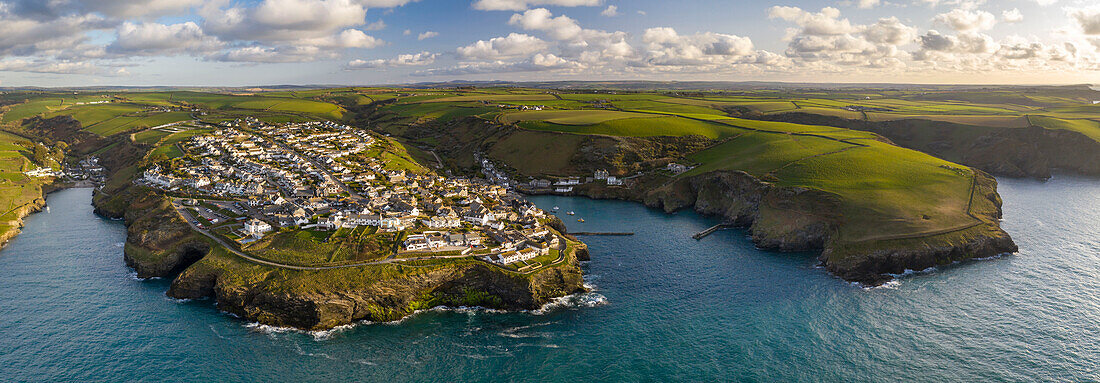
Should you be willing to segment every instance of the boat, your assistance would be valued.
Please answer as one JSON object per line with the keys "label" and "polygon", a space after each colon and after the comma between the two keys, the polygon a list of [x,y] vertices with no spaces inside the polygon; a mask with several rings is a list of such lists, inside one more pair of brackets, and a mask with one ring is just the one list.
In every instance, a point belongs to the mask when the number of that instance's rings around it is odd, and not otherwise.
{"label": "boat", "polygon": [[560,210],[561,209],[557,206],[555,206],[554,205],[553,210],[558,211],[556,210]]}
{"label": "boat", "polygon": [[571,215],[575,215],[575,212],[571,211],[567,212],[567,214],[573,216]]}
{"label": "boat", "polygon": [[579,218],[577,221],[581,223],[583,223],[586,221],[582,218]]}

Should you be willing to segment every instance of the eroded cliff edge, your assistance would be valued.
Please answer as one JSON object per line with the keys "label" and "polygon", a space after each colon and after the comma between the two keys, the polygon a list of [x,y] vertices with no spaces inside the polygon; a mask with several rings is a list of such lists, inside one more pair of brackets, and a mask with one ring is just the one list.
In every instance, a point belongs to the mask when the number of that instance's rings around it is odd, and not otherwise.
{"label": "eroded cliff edge", "polygon": [[232,254],[209,239],[192,231],[173,209],[169,199],[145,188],[127,187],[119,190],[98,193],[93,201],[100,215],[125,219],[128,228],[124,260],[142,278],[158,277],[174,279],[167,295],[183,299],[213,298],[221,310],[264,324],[312,330],[321,330],[362,321],[390,321],[399,319],[419,310],[440,306],[475,306],[507,310],[536,309],[556,298],[584,291],[582,275],[578,260],[587,258],[587,246],[573,241],[564,261],[560,264],[528,274],[509,271],[477,261],[408,264],[386,264],[313,271],[294,270],[256,264]]}
{"label": "eroded cliff edge", "polygon": [[670,212],[690,208],[702,214],[720,217],[727,223],[746,228],[754,243],[762,249],[780,251],[821,251],[819,259],[828,271],[846,280],[872,285],[880,284],[907,270],[919,270],[965,260],[991,257],[1016,252],[1018,248],[1007,233],[1000,228],[1001,204],[994,178],[980,171],[976,171],[971,211],[974,219],[972,224],[935,232],[859,241],[848,240],[841,233],[846,225],[859,218],[843,213],[841,197],[819,190],[801,187],[780,187],[740,171],[717,171],[684,178],[648,190],[636,190],[604,188],[577,188],[577,194],[590,197],[632,200]]}

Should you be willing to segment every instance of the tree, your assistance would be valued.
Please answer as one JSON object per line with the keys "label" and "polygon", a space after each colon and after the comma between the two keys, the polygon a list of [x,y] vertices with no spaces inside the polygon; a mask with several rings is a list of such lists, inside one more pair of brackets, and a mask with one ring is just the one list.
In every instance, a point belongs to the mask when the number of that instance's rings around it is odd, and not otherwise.
{"label": "tree", "polygon": [[39,143],[34,146],[33,152],[33,158],[36,163],[42,166],[46,165],[49,158],[49,151],[43,144]]}

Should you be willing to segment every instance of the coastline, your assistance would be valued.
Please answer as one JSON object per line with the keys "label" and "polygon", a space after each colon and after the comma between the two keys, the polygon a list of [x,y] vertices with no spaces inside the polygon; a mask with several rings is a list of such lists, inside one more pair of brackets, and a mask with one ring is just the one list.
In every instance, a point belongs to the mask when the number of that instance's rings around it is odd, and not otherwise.
{"label": "coastline", "polygon": [[846,281],[869,286],[878,286],[889,282],[907,270],[920,270],[967,260],[995,257],[1017,252],[1018,248],[1009,235],[1000,228],[1001,202],[996,192],[996,179],[986,173],[975,173],[976,198],[991,209],[989,216],[973,217],[979,222],[969,227],[927,235],[891,238],[860,243],[845,242],[839,239],[838,226],[844,224],[844,220],[820,212],[836,211],[838,203],[827,193],[805,188],[778,187],[742,171],[707,173],[644,190],[602,187],[577,187],[567,193],[526,190],[521,191],[529,195],[552,195],[635,202],[669,213],[689,208],[703,215],[720,218],[723,224],[744,230],[759,248],[766,251],[787,252],[816,251],[822,266],[832,274]]}
{"label": "coastline", "polygon": [[280,327],[291,327],[309,331],[326,330],[363,321],[386,322],[401,319],[417,311],[440,306],[477,306],[501,310],[533,310],[562,297],[585,292],[579,262],[587,257],[587,247],[580,243],[575,243],[563,262],[529,274],[509,272],[474,261],[419,265],[383,264],[321,271],[285,269],[251,262],[233,255],[212,240],[194,232],[179,216],[166,198],[139,187],[127,187],[112,194],[98,193],[92,200],[100,216],[124,218],[127,226],[127,237],[124,253],[125,264],[135,270],[139,278],[168,278],[172,280],[167,296],[178,299],[213,298],[220,310],[253,322]]}
{"label": "coastline", "polygon": [[19,207],[12,210],[15,215],[13,219],[6,222],[12,229],[0,234],[0,251],[13,239],[20,234],[24,224],[24,218],[32,214],[40,212],[47,207],[47,198],[48,194],[61,190],[77,187],[72,184],[54,181],[49,183],[38,185],[41,192],[40,196],[29,202],[25,203]]}

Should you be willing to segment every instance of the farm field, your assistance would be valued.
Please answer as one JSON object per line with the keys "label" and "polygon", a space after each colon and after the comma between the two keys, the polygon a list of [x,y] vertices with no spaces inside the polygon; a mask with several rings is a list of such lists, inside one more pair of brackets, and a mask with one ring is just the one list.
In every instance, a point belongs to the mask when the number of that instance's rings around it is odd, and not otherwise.
{"label": "farm field", "polygon": [[534,121],[538,121],[562,125],[572,125],[581,126],[601,123],[613,120],[635,118],[645,118],[652,117],[644,114],[626,112],[599,110],[545,110],[543,111],[526,111],[507,113],[501,117],[501,121],[507,123]]}
{"label": "farm field", "polygon": [[[215,93],[192,91],[90,93],[66,94],[45,92],[27,95],[23,103],[4,107],[1,120],[9,125],[32,116],[73,116],[88,131],[105,137],[130,132],[135,142],[157,146],[150,155],[173,157],[183,155],[176,144],[197,131],[171,132],[141,129],[196,118],[207,124],[249,117],[273,124],[316,119],[346,120],[351,109],[376,106],[392,116],[378,122],[378,128],[401,134],[416,124],[449,124],[468,120],[487,127],[496,124],[517,127],[520,131],[503,137],[487,153],[496,158],[503,158],[529,174],[569,169],[569,155],[583,148],[587,136],[641,139],[690,136],[712,141],[705,149],[685,154],[679,159],[696,167],[681,178],[718,170],[741,170],[779,185],[806,187],[834,194],[844,201],[845,214],[861,217],[862,225],[849,225],[841,237],[856,240],[882,234],[873,228],[889,223],[896,233],[919,233],[933,228],[954,227],[973,221],[958,201],[973,178],[968,169],[927,155],[887,144],[874,134],[829,126],[768,121],[774,116],[795,113],[877,122],[924,120],[929,124],[951,122],[961,130],[952,137],[970,137],[968,127],[1009,129],[1037,126],[1078,132],[1100,141],[1100,108],[1079,91],[1059,89],[1038,92],[880,89],[832,91],[773,90],[672,92],[570,91],[508,87],[447,89],[347,88]],[[420,164],[432,155],[393,139],[372,154],[387,157],[393,170],[426,171]],[[427,138],[416,145],[440,143]],[[111,100],[103,105],[86,103]],[[169,112],[151,111],[169,107]]]}
{"label": "farm field", "polygon": [[[196,118],[213,123],[247,117],[253,117],[270,123],[301,122],[318,119],[341,120],[345,111],[341,106],[320,99],[358,95],[351,89],[342,91],[322,90],[303,92],[284,92],[261,95],[247,95],[182,91],[146,92],[32,93],[24,95],[7,95],[6,98],[20,100],[20,103],[0,108],[0,123],[10,127],[16,127],[25,119],[37,116],[48,118],[66,115],[78,120],[85,130],[104,137]],[[375,101],[369,98],[367,103]]]}
{"label": "farm field", "polygon": [[[684,178],[721,170],[741,170],[779,186],[802,187],[821,191],[838,198],[842,217],[850,217],[836,239],[856,243],[944,235],[986,223],[971,210],[988,208],[971,206],[970,192],[976,175],[969,168],[887,143],[875,134],[836,127],[767,121],[758,117],[786,113],[805,113],[869,121],[916,119],[980,127],[1019,128],[1041,123],[1053,128],[1075,130],[1100,138],[1100,122],[1036,116],[1054,104],[1083,103],[1079,100],[1060,98],[1032,101],[1009,104],[993,104],[990,97],[971,103],[945,96],[937,100],[915,98],[929,95],[903,92],[892,94],[861,92],[846,93],[746,92],[737,95],[650,93],[558,93],[561,102],[546,100],[546,110],[517,110],[504,100],[528,102],[527,95],[478,94],[442,94],[438,92],[397,99],[386,109],[408,118],[443,114],[489,100],[506,105],[497,113],[467,114],[487,119],[494,114],[496,122],[522,129],[496,143],[488,154],[515,167],[522,174],[555,174],[570,167],[570,155],[585,145],[584,136],[630,137],[635,138],[699,136],[715,143],[681,159],[695,168],[677,177]],[[1100,118],[1100,107],[1079,109],[1061,109],[1061,113],[1096,113]]]}

